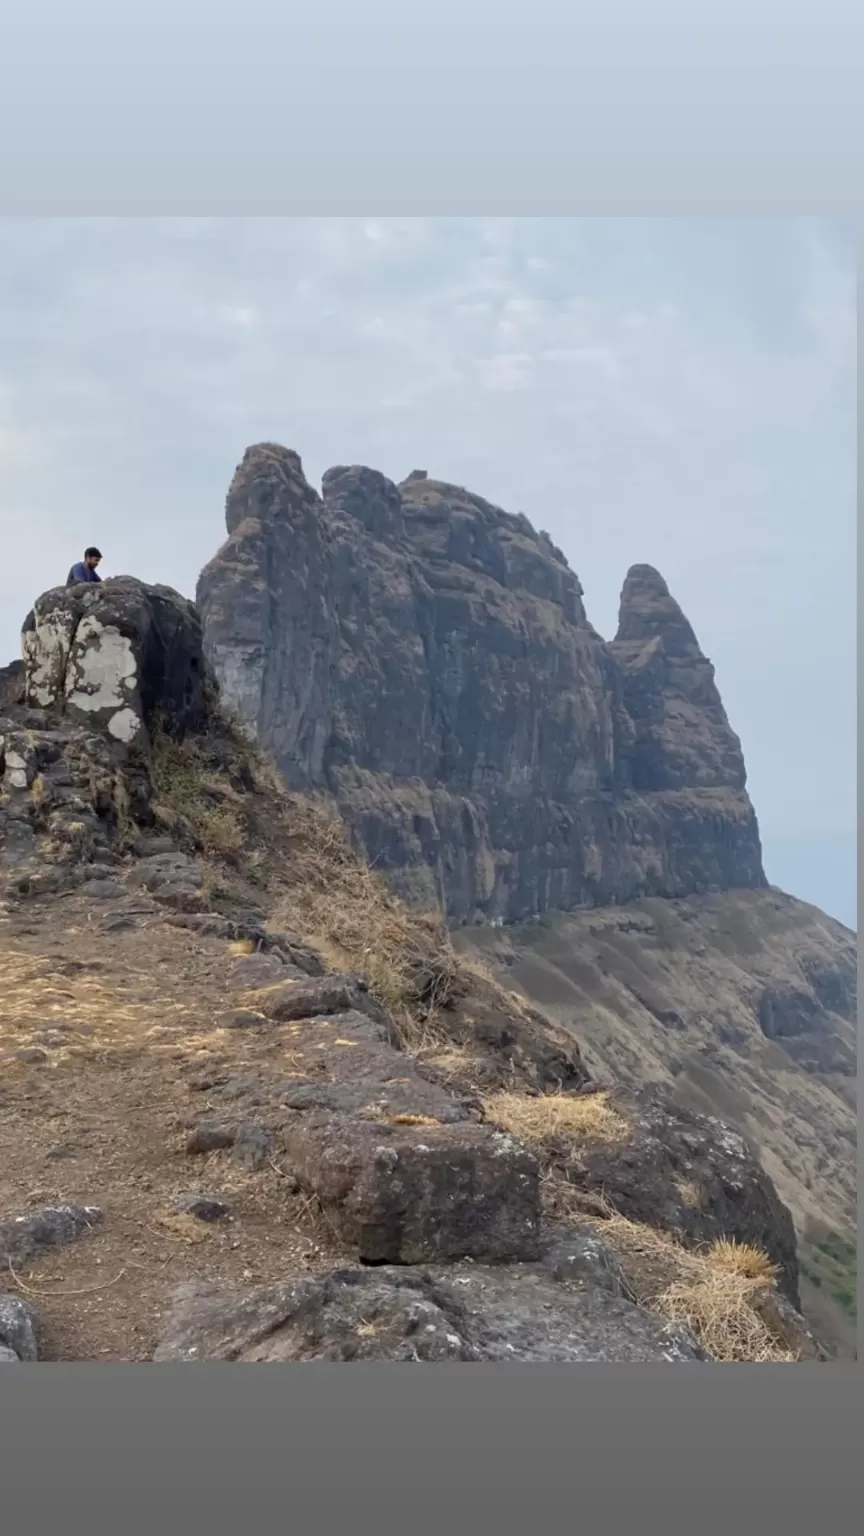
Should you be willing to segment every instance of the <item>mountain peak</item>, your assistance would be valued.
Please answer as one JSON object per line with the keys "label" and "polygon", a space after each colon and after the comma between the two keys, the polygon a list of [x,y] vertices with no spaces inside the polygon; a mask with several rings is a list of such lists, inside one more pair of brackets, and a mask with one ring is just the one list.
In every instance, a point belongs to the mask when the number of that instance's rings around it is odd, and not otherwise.
{"label": "mountain peak", "polygon": [[666,647],[682,651],[700,649],[694,632],[676,600],[671,595],[666,581],[652,565],[638,563],[629,569],[622,589],[619,611],[619,621],[616,642],[645,642],[660,637]]}
{"label": "mountain peak", "polygon": [[745,792],[743,758],[693,631],[657,571],[635,564],[625,580],[617,639],[608,645],[587,623],[579,580],[555,547],[520,514],[510,514],[472,492],[416,473],[399,485],[366,466],[335,466],[324,475],[320,498],[305,480],[299,455],[270,443],[248,449],[228,494],[230,540],[203,572],[198,589],[207,653],[228,698],[276,759],[289,786],[331,794],[364,851],[413,901],[443,907],[451,921],[527,919],[549,910],[765,884],[755,815]]}

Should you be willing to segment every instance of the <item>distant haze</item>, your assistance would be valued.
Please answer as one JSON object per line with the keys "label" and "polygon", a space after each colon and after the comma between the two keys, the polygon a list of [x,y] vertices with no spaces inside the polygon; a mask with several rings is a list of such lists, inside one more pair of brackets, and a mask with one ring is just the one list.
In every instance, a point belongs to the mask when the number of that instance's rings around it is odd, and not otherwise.
{"label": "distant haze", "polygon": [[223,498],[245,446],[270,439],[297,449],[313,482],[332,464],[366,463],[399,480],[414,467],[465,486],[547,530],[580,576],[591,621],[607,637],[615,631],[618,595],[628,565],[645,561],[660,568],[711,659],[731,722],[741,736],[770,880],[856,926],[856,336],[854,239],[850,228],[816,221],[560,220],[174,220],[0,220],[0,504],[6,551],[0,570],[0,663],[19,653],[19,625],[35,594],[60,581],[88,542],[104,549],[106,573],[130,572],[193,595],[198,572],[224,537]]}

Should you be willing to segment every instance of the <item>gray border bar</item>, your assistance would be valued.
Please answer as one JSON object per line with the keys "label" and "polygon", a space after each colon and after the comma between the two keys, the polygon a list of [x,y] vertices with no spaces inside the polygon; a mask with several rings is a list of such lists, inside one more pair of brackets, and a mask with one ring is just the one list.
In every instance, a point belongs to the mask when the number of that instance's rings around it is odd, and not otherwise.
{"label": "gray border bar", "polygon": [[[757,214],[849,212],[862,187],[861,8],[834,0],[811,7],[732,1],[724,7],[606,3],[590,14],[586,6],[438,4],[430,31],[425,7],[356,5],[201,7],[184,0],[147,9],[151,46],[144,46],[137,7],[10,0],[0,61],[0,209],[7,214],[556,214]],[[174,1525],[220,1513],[246,1522],[265,1497],[278,1524],[322,1525],[327,1517],[411,1523],[434,1511],[454,1528],[511,1518],[540,1527],[558,1498],[564,1519],[659,1516],[693,1526],[726,1504],[738,1523],[839,1525],[857,1450],[857,1367],[719,1367],[671,1374],[649,1367],[236,1368],[48,1366],[3,1374],[6,1487],[33,1511],[53,1484],[63,1520],[80,1512],[88,1523],[116,1484],[123,1527],[151,1497]]]}

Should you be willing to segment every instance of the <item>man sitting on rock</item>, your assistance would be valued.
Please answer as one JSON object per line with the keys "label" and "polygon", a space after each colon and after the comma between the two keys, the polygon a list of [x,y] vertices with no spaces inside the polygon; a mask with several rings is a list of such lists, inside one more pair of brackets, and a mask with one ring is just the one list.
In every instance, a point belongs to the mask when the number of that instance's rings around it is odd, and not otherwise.
{"label": "man sitting on rock", "polygon": [[82,583],[97,583],[101,581],[97,571],[97,567],[102,559],[101,552],[95,547],[91,546],[85,552],[83,561],[75,563],[70,570],[65,585],[70,586]]}

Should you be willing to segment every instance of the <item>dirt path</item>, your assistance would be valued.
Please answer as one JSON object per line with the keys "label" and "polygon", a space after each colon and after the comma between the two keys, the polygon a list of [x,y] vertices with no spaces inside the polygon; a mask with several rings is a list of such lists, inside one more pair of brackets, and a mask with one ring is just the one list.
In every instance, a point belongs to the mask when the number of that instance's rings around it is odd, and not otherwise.
{"label": "dirt path", "polygon": [[[290,1271],[328,1269],[342,1256],[279,1162],[279,1145],[258,1172],[240,1167],[227,1151],[192,1157],[184,1150],[190,1127],[208,1114],[207,1074],[270,1069],[288,1077],[298,1064],[296,1030],[289,1043],[278,1030],[262,1033],[216,1027],[217,1016],[243,1000],[242,964],[223,940],[199,937],[154,918],[142,927],[104,937],[99,933],[87,902],[79,896],[30,904],[25,913],[0,920],[0,1216],[14,1216],[54,1203],[100,1206],[105,1219],[80,1241],[49,1252],[0,1278],[0,1289],[27,1296],[42,1322],[41,1357],[46,1360],[149,1360],[171,1292],[185,1279],[215,1279],[226,1288],[276,1280]],[[175,1198],[192,1189],[220,1195],[230,1209],[227,1219],[206,1223],[172,1213]]]}

